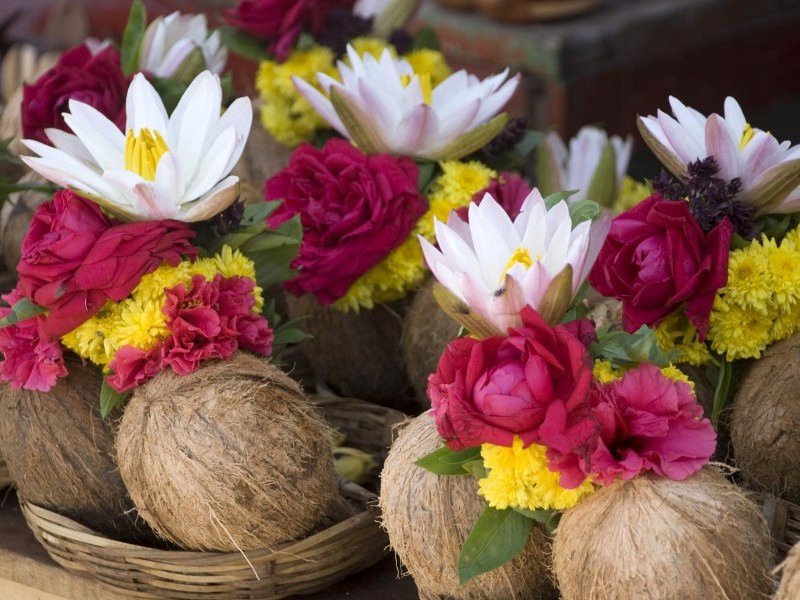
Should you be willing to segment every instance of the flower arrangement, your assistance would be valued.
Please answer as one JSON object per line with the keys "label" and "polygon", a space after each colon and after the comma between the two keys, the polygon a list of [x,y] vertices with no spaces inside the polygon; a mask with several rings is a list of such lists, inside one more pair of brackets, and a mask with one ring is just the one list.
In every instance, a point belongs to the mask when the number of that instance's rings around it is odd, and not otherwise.
{"label": "flower arrangement", "polygon": [[644,201],[617,216],[589,280],[597,290],[622,302],[625,329],[634,331],[643,325],[653,327],[663,350],[676,353],[676,361],[706,368],[708,376],[716,383],[713,416],[715,424],[734,388],[732,380],[743,360],[758,358],[767,347],[800,331],[800,312],[796,309],[800,282],[796,275],[798,222],[796,210],[800,189],[800,153],[787,142],[780,143],[771,133],[751,127],[734,98],[725,100],[724,115],[705,116],[674,98],[669,98],[675,118],[663,112],[638,119],[641,135],[672,175],[663,172],[653,180],[654,193]]}
{"label": "flower arrangement", "polygon": [[561,193],[543,198],[538,190],[531,191],[513,220],[489,194],[469,207],[467,222],[454,213],[446,224],[435,221],[437,247],[420,237],[428,262],[441,286],[436,295],[443,309],[461,324],[465,335],[449,343],[427,385],[436,426],[444,445],[415,464],[441,476],[475,477],[487,507],[463,545],[457,571],[462,584],[513,559],[526,544],[535,521],[553,529],[561,511],[571,508],[600,488],[647,475],[677,481],[686,480],[707,464],[716,446],[716,433],[695,397],[692,384],[657,345],[654,333],[645,327],[633,332],[598,330],[582,314],[580,301],[587,275],[596,263],[611,223],[598,208],[593,215],[572,211]]}

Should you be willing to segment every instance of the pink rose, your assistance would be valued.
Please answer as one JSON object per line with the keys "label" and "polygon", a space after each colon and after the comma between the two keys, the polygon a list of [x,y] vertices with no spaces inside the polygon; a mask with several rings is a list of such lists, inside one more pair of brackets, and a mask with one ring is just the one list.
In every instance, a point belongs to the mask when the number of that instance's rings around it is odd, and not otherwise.
{"label": "pink rose", "polygon": [[56,193],[52,201],[41,204],[35,211],[30,228],[22,244],[22,257],[17,267],[20,288],[34,303],[49,310],[44,329],[50,337],[58,337],[72,330],[96,314],[108,300],[120,301],[128,296],[138,284],[144,274],[152,272],[164,261],[176,266],[183,256],[195,257],[196,249],[189,243],[195,234],[186,224],[175,221],[153,221],[117,224],[101,212],[97,205],[64,189]]}
{"label": "pink rose", "polygon": [[126,93],[131,80],[122,73],[119,51],[113,46],[108,44],[95,55],[87,44],[80,44],[62,54],[57,63],[33,83],[24,85],[21,112],[23,137],[50,144],[44,130],[48,128],[70,131],[63,118],[63,112],[69,112],[68,101],[74,99],[90,105],[123,129],[126,121]]}
{"label": "pink rose", "polygon": [[298,256],[292,264],[300,273],[285,286],[294,295],[314,294],[322,304],[329,304],[344,296],[357,279],[387,257],[390,252],[406,240],[417,222],[427,210],[427,201],[418,191],[418,168],[412,160],[385,155],[367,155],[343,139],[331,139],[321,150],[307,144],[293,151],[289,165],[266,182],[266,200],[283,200],[283,205],[270,217],[269,224],[274,227],[299,213],[303,229],[303,238]]}
{"label": "pink rose", "polygon": [[643,325],[653,326],[680,307],[684,307],[686,315],[696,327],[702,340],[707,332],[711,308],[718,289],[726,285],[732,226],[727,217],[706,234],[691,214],[688,202],[666,200],[656,193],[642,203],[615,218],[605,242],[589,276],[590,284],[603,295],[616,298],[623,303],[623,316],[626,329],[631,333]]}
{"label": "pink rose", "polygon": [[436,372],[430,376],[428,388],[439,433],[452,449],[458,450],[486,443],[510,446],[516,434],[528,445],[541,440],[541,431],[551,427],[549,421],[556,405],[567,415],[585,403],[592,377],[589,353],[583,342],[564,326],[550,327],[532,308],[526,307],[521,314],[523,326],[509,331],[509,337],[497,336],[479,340],[470,337],[460,338],[450,343],[441,358]]}

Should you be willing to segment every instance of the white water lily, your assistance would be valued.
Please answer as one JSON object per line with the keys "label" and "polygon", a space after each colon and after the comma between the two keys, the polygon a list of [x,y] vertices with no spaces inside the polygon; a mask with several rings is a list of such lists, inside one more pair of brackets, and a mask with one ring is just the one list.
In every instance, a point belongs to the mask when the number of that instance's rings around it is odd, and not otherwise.
{"label": "white water lily", "polygon": [[392,32],[403,28],[417,10],[421,0],[357,0],[353,8],[353,13],[361,18],[373,20],[372,31],[381,37],[388,38]]}
{"label": "white water lily", "polygon": [[209,34],[205,15],[182,14],[177,11],[165,16],[159,17],[152,21],[145,31],[140,51],[139,69],[157,76],[166,78],[174,76],[180,68],[195,56],[199,56],[199,70],[208,70],[219,75],[224,70],[227,59],[227,49],[218,30]]}
{"label": "white water lily", "polygon": [[170,219],[193,222],[209,219],[231,205],[238,196],[238,177],[229,175],[242,153],[251,127],[252,110],[249,98],[239,98],[221,115],[222,92],[218,76],[206,71],[194,78],[169,118],[161,98],[142,74],[137,74],[129,87],[126,104],[126,133],[121,132],[111,121],[91,106],[76,100],[69,100],[69,112],[64,114],[65,121],[75,135],[56,129],[45,130],[53,146],[30,140],[23,140],[24,144],[39,156],[21,157],[33,170],[57,184],[95,201],[107,211],[124,220],[147,220]]}
{"label": "white water lily", "polygon": [[[632,148],[632,139],[629,135],[625,140],[618,136],[608,136],[604,130],[593,126],[585,126],[569,141],[569,150],[558,134],[552,131],[546,136],[538,152],[540,188],[545,193],[575,190],[575,194],[570,197],[570,202],[590,199],[604,206],[610,206],[614,200],[629,166]],[[547,184],[543,186],[541,180],[546,180]]]}
{"label": "white water lily", "polygon": [[486,144],[502,130],[508,117],[500,112],[518,87],[519,75],[508,80],[509,70],[482,81],[462,70],[452,75],[435,87],[431,86],[429,76],[415,74],[410,64],[404,60],[394,58],[385,50],[379,60],[368,54],[362,59],[352,47],[348,46],[349,66],[340,60],[338,67],[341,81],[319,72],[318,79],[325,94],[301,79],[294,78],[295,85],[321,115],[340,133],[354,142],[366,153],[390,153],[439,160],[455,159],[468,155]]}
{"label": "white water lily", "polygon": [[609,230],[611,219],[604,215],[594,222],[584,221],[573,228],[567,203],[561,200],[548,211],[540,192],[535,188],[526,199],[519,215],[513,221],[491,195],[487,194],[480,204],[471,203],[468,210],[468,222],[464,221],[453,211],[447,224],[435,221],[437,247],[420,237],[425,258],[434,275],[443,286],[494,327],[496,333],[505,333],[507,329],[522,324],[518,313],[528,304],[553,323],[559,321],[588,275]]}
{"label": "white water lily", "polygon": [[761,213],[792,213],[800,208],[800,146],[792,147],[789,141],[780,142],[768,132],[754,128],[748,123],[738,102],[732,96],[725,99],[723,116],[713,114],[707,117],[696,110],[686,106],[677,98],[669,97],[674,117],[659,110],[656,116],[639,117],[639,129],[650,148],[667,168],[679,178],[687,177],[687,165],[697,160],[713,156],[719,168],[718,176],[724,180],[741,179],[742,187],[739,198],[757,205]]}

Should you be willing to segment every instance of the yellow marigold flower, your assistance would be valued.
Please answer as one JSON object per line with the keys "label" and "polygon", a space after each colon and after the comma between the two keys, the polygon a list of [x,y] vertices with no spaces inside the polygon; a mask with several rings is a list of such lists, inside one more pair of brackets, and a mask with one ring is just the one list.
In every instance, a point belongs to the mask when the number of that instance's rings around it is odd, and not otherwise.
{"label": "yellow marigold flower", "polygon": [[783,340],[791,336],[800,331],[800,302],[796,302],[788,306],[778,307],[777,316],[772,322],[772,327],[770,335],[772,342]]}
{"label": "yellow marigold flower", "polygon": [[594,363],[593,368],[593,375],[594,379],[603,384],[609,383],[620,378],[623,373],[621,369],[615,368],[610,361],[597,359]]}
{"label": "yellow marigold flower", "polygon": [[[354,38],[350,43],[358,55],[363,58],[366,54],[370,54],[376,59],[380,59],[383,51],[388,49],[393,58],[397,56],[395,46],[383,39],[374,37],[365,37]],[[348,65],[350,61],[345,58]]]}
{"label": "yellow marigold flower", "polygon": [[576,489],[565,489],[559,485],[559,474],[547,468],[546,447],[534,444],[524,449],[521,438],[516,436],[511,448],[483,443],[481,451],[485,466],[488,470],[487,476],[479,480],[479,492],[491,507],[498,509],[517,508],[530,510],[545,509],[565,510],[575,505],[580,498],[594,491],[594,485],[587,480]]}
{"label": "yellow marigold flower", "polygon": [[109,315],[109,310],[114,304],[109,301],[99,313],[61,338],[63,345],[80,356],[98,365],[105,365],[110,360],[107,355],[105,341],[113,328],[113,317]]}
{"label": "yellow marigold flower", "polygon": [[673,313],[664,319],[655,330],[656,339],[660,348],[667,353],[677,349],[680,353],[676,359],[676,363],[687,363],[694,366],[702,366],[707,364],[711,361],[712,357],[707,345],[697,339],[697,330],[683,314]]}
{"label": "yellow marigold flower", "polygon": [[332,76],[336,74],[333,51],[323,46],[315,46],[309,49],[294,51],[285,62],[262,61],[256,78],[256,87],[263,104],[261,110],[261,121],[266,130],[280,143],[291,148],[311,138],[318,129],[327,127],[327,123],[297,90],[292,81],[292,76],[297,76],[317,86],[317,73],[321,72]]}
{"label": "yellow marigold flower", "polygon": [[773,240],[765,240],[764,247],[767,252],[766,259],[769,277],[769,281],[775,303],[782,311],[791,312],[792,308],[800,298],[800,270],[798,266],[800,262],[800,251],[796,249],[790,244],[783,243],[778,247]]}
{"label": "yellow marigold flower", "polygon": [[425,49],[420,49],[410,52],[402,57],[407,60],[416,74],[426,74],[430,75],[432,86],[436,86],[449,77],[452,72],[443,54],[437,50]]}
{"label": "yellow marigold flower", "polygon": [[673,381],[687,383],[693,391],[695,388],[695,383],[686,374],[673,364],[671,364],[666,367],[661,369],[661,373],[667,378]]}
{"label": "yellow marigold flower", "polygon": [[640,182],[626,175],[623,179],[613,206],[614,211],[620,213],[629,210],[641,202],[653,193],[652,186],[646,182]]}
{"label": "yellow marigold flower", "polygon": [[747,358],[759,358],[762,352],[772,340],[771,336],[772,322],[777,315],[772,311],[765,314],[758,310],[742,306],[721,296],[717,296],[711,315],[708,338],[711,342],[712,349],[726,357],[728,361]]}
{"label": "yellow marigold flower", "polygon": [[420,234],[432,241],[434,234],[434,218],[446,222],[452,210],[468,205],[474,195],[487,187],[493,178],[497,177],[497,172],[477,161],[464,162],[458,161],[446,161],[439,164],[443,172],[432,184],[428,197],[430,205],[428,212],[423,216],[418,226]]}
{"label": "yellow marigold flower", "polygon": [[786,245],[789,249],[800,250],[800,225],[794,229],[790,230],[785,236],[783,240],[781,246]]}
{"label": "yellow marigold flower", "polygon": [[726,287],[721,290],[727,300],[745,308],[751,308],[766,314],[769,309],[768,304],[772,297],[771,278],[769,277],[767,256],[769,251],[754,240],[749,247],[731,252],[729,257],[728,274],[728,281]]}

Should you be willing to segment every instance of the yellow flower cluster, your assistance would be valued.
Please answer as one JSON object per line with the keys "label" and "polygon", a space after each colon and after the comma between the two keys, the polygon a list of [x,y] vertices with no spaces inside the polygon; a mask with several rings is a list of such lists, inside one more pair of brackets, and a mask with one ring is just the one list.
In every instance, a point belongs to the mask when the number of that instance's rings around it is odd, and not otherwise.
{"label": "yellow flower cluster", "polygon": [[594,485],[588,480],[576,489],[565,489],[559,485],[559,474],[550,470],[547,465],[546,447],[536,444],[524,448],[522,440],[517,435],[511,447],[483,444],[481,448],[481,454],[488,472],[487,476],[479,480],[479,492],[491,507],[498,509],[516,508],[529,510],[546,509],[565,510],[575,505],[580,498],[595,491]]}
{"label": "yellow flower cluster", "polygon": [[417,235],[422,235],[433,242],[434,236],[433,218],[445,221],[453,209],[468,205],[474,195],[489,185],[492,178],[496,177],[496,172],[477,161],[467,162],[447,161],[439,164],[443,172],[433,183],[428,197],[429,209],[417,223],[409,238],[393,251],[381,262],[358,278],[343,297],[333,305],[341,311],[358,311],[361,307],[371,309],[377,304],[400,300],[424,281],[427,271]]}
{"label": "yellow flower cluster", "polygon": [[[180,284],[189,285],[194,275],[201,275],[209,281],[219,274],[225,277],[241,276],[255,280],[255,264],[240,252],[225,245],[219,254],[193,262],[185,260],[175,267],[164,263],[152,273],[145,275],[129,297],[120,302],[108,301],[100,312],[61,339],[64,346],[95,364],[105,367],[111,362],[119,348],[129,345],[144,350],[149,350],[169,336],[166,319],[162,311],[166,298],[165,290]],[[263,306],[262,290],[257,286],[254,291],[256,302],[254,310],[259,313]]]}
{"label": "yellow flower cluster", "polygon": [[[615,367],[610,361],[598,359],[594,362],[593,369],[593,378],[602,384],[610,383],[619,379],[623,376],[626,370],[620,367]],[[677,382],[683,382],[689,384],[693,391],[696,385],[688,376],[679,369],[673,365],[670,365],[661,369],[661,373],[667,378]]]}
{"label": "yellow flower cluster", "polygon": [[800,330],[800,271],[797,267],[800,262],[800,227],[788,233],[784,240],[779,244],[765,236],[760,240],[753,240],[748,247],[730,252],[727,286],[720,290],[715,300],[711,316],[708,337],[712,349],[721,354],[729,361],[748,358],[759,358],[763,350],[772,343],[789,337]]}
{"label": "yellow flower cluster", "polygon": [[646,182],[640,182],[626,175],[622,182],[613,206],[614,212],[619,213],[626,211],[637,205],[648,197],[653,193],[652,186]]}
{"label": "yellow flower cluster", "polygon": [[707,364],[712,360],[712,356],[706,344],[697,340],[697,330],[683,314],[674,313],[662,321],[655,330],[656,339],[660,348],[667,353],[675,349],[680,353],[675,360],[679,363],[687,363],[694,366],[702,366]]}
{"label": "yellow flower cluster", "polygon": [[[293,147],[311,139],[317,130],[328,127],[327,123],[297,90],[292,80],[294,75],[316,86],[321,91],[317,81],[317,73],[323,73],[337,79],[339,75],[335,67],[335,55],[328,47],[314,46],[308,49],[294,51],[284,63],[262,60],[256,78],[256,88],[262,101],[261,116],[262,125],[278,142],[288,147]],[[411,52],[403,56],[411,65],[415,73],[429,75],[433,86],[437,85],[452,73],[442,53],[434,50],[420,49]],[[396,48],[382,39],[363,37],[353,40],[352,45],[360,57],[370,53],[377,59],[386,48],[396,57]]]}

